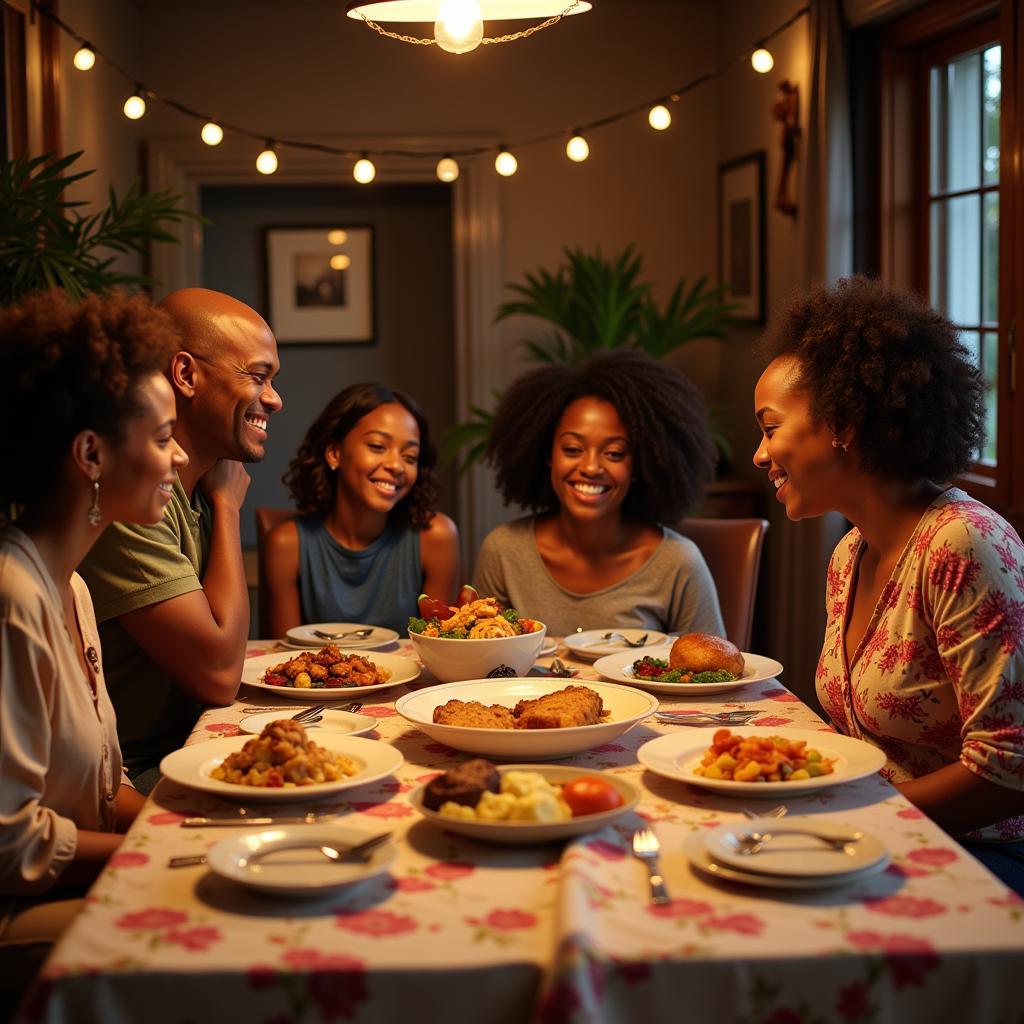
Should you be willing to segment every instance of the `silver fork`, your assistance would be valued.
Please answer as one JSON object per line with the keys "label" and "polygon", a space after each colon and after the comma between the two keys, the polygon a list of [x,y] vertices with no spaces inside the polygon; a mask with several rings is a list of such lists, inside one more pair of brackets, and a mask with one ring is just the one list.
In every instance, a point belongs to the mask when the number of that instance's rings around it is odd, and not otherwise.
{"label": "silver fork", "polygon": [[808,829],[783,827],[773,832],[761,832],[754,830],[738,835],[739,852],[744,855],[756,854],[777,835],[791,834],[815,838],[825,843],[834,850],[852,852],[852,845],[863,838],[863,832],[857,831],[847,834],[829,834]]}
{"label": "silver fork", "polygon": [[779,805],[766,811],[761,812],[755,809],[747,808],[741,808],[742,813],[749,819],[768,818],[782,818],[788,813],[788,809],[786,805]]}
{"label": "silver fork", "polygon": [[303,723],[310,723],[321,720],[326,706],[322,704],[304,709],[291,716],[291,720]]}
{"label": "silver fork", "polygon": [[662,905],[668,903],[670,899],[658,866],[658,858],[660,850],[660,843],[653,831],[645,827],[634,833],[632,841],[634,855],[644,863],[649,873],[650,903],[657,905]]}
{"label": "silver fork", "polygon": [[658,712],[654,715],[659,722],[695,726],[720,725],[744,725],[757,715],[758,711],[735,711],[716,713],[700,713],[688,714],[676,712]]}
{"label": "silver fork", "polygon": [[635,648],[639,648],[645,646],[649,636],[647,633],[644,634],[636,640],[631,640],[620,633],[616,632],[609,632],[602,635],[602,640],[612,640],[617,638],[630,647]]}
{"label": "silver fork", "polygon": [[320,639],[331,640],[336,640],[351,637],[364,638],[370,636],[374,632],[373,628],[369,628],[351,631],[341,632],[327,632],[316,629],[312,631],[313,635]]}

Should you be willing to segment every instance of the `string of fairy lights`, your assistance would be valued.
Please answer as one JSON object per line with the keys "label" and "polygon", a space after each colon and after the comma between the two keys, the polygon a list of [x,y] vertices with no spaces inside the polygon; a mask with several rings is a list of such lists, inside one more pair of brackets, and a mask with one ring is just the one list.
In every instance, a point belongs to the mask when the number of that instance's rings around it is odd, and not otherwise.
{"label": "string of fairy lights", "polygon": [[672,107],[685,95],[703,84],[721,76],[738,64],[748,63],[755,72],[766,75],[774,66],[774,58],[767,45],[809,12],[809,4],[800,8],[751,47],[666,93],[586,123],[495,146],[480,145],[448,151],[387,149],[354,151],[317,142],[283,138],[230,123],[193,108],[152,88],[123,68],[101,49],[36,0],[31,0],[33,9],[56,24],[58,28],[78,44],[71,61],[78,72],[89,73],[100,60],[131,84],[131,92],[123,103],[122,112],[126,118],[136,121],[146,116],[147,101],[158,101],[200,124],[199,137],[204,144],[213,147],[221,145],[227,133],[263,143],[255,158],[255,168],[261,175],[273,175],[279,168],[279,153],[288,149],[316,151],[336,155],[351,162],[351,175],[358,184],[370,184],[378,176],[373,158],[437,159],[436,174],[439,181],[453,183],[460,175],[459,158],[469,159],[495,152],[494,169],[502,177],[514,176],[518,169],[516,150],[565,138],[566,158],[575,163],[583,163],[591,155],[587,135],[611,124],[646,114],[648,126],[657,133],[667,131],[673,123]]}

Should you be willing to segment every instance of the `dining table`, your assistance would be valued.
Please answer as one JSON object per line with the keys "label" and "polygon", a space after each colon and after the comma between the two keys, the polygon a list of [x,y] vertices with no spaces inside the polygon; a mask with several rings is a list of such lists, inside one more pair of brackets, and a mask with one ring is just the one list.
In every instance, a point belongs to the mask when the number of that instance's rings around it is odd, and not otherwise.
{"label": "dining table", "polygon": [[[397,855],[388,872],[313,899],[270,897],[212,873],[206,865],[170,868],[169,859],[200,854],[239,830],[228,825],[183,828],[185,817],[239,812],[220,798],[162,779],[88,895],[83,910],[60,940],[17,1012],[21,1022],[177,1024],[218,1019],[267,1024],[331,1021],[539,1022],[546,1024],[675,1020],[729,1024],[881,1024],[912,1021],[1024,1021],[1024,902],[878,774],[787,798],[788,815],[812,815],[869,833],[883,841],[892,859],[884,870],[844,886],[808,890],[758,887],[717,880],[694,867],[684,849],[688,840],[740,822],[744,808],[763,811],[779,801],[700,788],[650,772],[637,760],[638,747],[659,736],[684,733],[710,741],[714,731],[648,718],[613,740],[558,762],[629,779],[642,793],[636,809],[610,826],[560,842],[511,846],[477,841],[440,828],[419,815],[408,796],[421,783],[467,759],[395,712],[397,698],[436,682],[426,671],[414,682],[366,695],[362,711],[377,720],[369,738],[398,748],[405,760],[394,774],[315,804],[289,804],[287,813],[327,808],[349,827],[394,833]],[[660,707],[684,711],[752,710],[750,725],[828,731],[830,726],[775,677],[720,694],[683,698],[659,693]],[[205,710],[187,741],[190,745],[239,734],[239,722],[256,707],[289,703],[243,685],[233,705]],[[668,901],[650,902],[647,869],[632,853],[631,837],[644,825],[658,836]],[[599,677],[594,665],[559,646],[557,654],[582,683]],[[272,642],[249,642],[248,657],[276,650]],[[389,651],[413,657],[407,638]]]}

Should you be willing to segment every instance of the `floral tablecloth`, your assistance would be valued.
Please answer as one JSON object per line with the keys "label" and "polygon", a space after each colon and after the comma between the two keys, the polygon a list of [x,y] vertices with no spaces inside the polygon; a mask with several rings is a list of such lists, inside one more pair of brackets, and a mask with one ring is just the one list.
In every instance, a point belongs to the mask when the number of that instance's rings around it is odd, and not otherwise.
{"label": "floral tablecloth", "polygon": [[[265,899],[219,879],[202,867],[169,870],[167,858],[201,851],[235,830],[179,828],[184,814],[210,812],[219,801],[163,781],[89,895],[86,908],[58,946],[19,1012],[23,1021],[170,1023],[224,1018],[261,1024],[319,1021],[597,1022],[681,1020],[769,1024],[1024,1021],[1024,904],[878,776],[789,801],[791,813],[830,813],[884,838],[894,858],[886,872],[844,889],[813,892],[747,889],[708,881],[691,869],[680,847],[689,835],[738,818],[741,802],[646,773],[636,761],[636,748],[652,737],[681,728],[648,720],[615,741],[567,760],[570,764],[627,775],[644,789],[637,816],[568,844],[518,848],[479,844],[438,830],[420,819],[406,797],[415,784],[465,757],[431,740],[396,714],[393,702],[408,690],[400,686],[362,709],[378,719],[376,737],[401,749],[406,761],[397,776],[352,791],[335,805],[346,823],[394,830],[400,851],[391,873],[313,902]],[[819,717],[775,680],[684,705],[705,711],[725,706],[757,709],[753,724],[825,728]],[[648,903],[646,871],[628,852],[628,838],[644,818],[660,836],[671,903],[655,908]],[[254,706],[266,706],[266,692],[244,689],[234,707],[205,712],[188,743],[237,733],[237,722]],[[580,663],[581,678],[596,677],[592,666]]]}

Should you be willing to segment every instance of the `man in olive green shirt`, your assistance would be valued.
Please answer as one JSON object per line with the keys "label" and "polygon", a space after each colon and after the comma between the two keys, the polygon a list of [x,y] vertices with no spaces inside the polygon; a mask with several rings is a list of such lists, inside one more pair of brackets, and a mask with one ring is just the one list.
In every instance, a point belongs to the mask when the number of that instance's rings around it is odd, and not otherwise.
{"label": "man in olive green shirt", "polygon": [[279,367],[275,338],[264,320],[248,306],[224,294],[203,289],[185,289],[168,296],[161,305],[182,330],[182,347],[173,357],[167,373],[176,395],[177,420],[173,435],[190,459],[181,470],[163,520],[154,526],[114,524],[106,530],[80,569],[90,588],[99,622],[107,687],[117,712],[119,735],[126,769],[138,788],[146,793],[157,782],[159,759],[184,743],[203,705],[228,705],[237,694],[249,625],[249,604],[240,544],[239,513],[250,479],[242,464],[263,459],[269,419],[283,405],[271,382]]}

